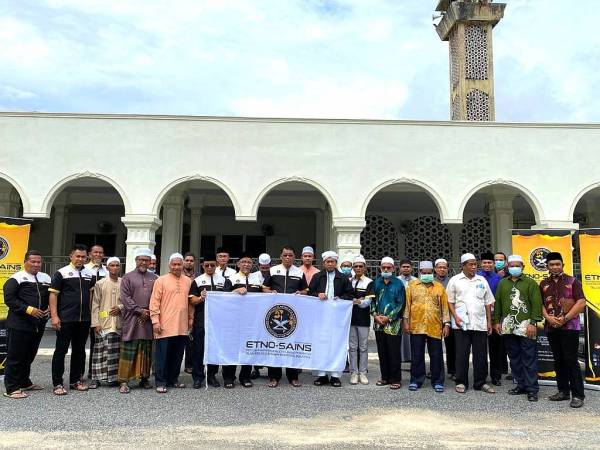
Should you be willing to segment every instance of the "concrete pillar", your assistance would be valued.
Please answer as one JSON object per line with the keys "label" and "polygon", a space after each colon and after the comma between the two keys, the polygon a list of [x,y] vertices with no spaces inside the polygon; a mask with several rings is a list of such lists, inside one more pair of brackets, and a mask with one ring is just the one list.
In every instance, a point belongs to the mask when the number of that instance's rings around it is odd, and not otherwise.
{"label": "concrete pillar", "polygon": [[449,230],[452,236],[452,254],[444,256],[445,255],[440,255],[440,257],[445,257],[443,258],[448,259],[449,263],[455,261],[459,261],[461,256],[460,247],[460,240],[461,232],[464,224],[457,224],[451,223],[453,224],[447,224]]}
{"label": "concrete pillar", "polygon": [[489,212],[491,228],[491,232],[492,252],[501,251],[509,255],[512,248],[511,240],[513,225],[513,200],[515,196],[513,193],[502,192],[490,194],[492,199],[489,204]]}
{"label": "concrete pillar", "polygon": [[60,256],[64,255],[65,251],[65,245],[64,241],[66,221],[65,220],[66,212],[66,207],[64,204],[60,204],[54,203],[54,219],[53,226],[52,249],[52,256]]}
{"label": "concrete pillar", "polygon": [[162,209],[162,232],[161,255],[161,273],[168,273],[168,258],[173,253],[181,251],[182,239],[183,215],[183,194],[180,190],[170,193],[163,202]]}
{"label": "concrete pillar", "polygon": [[360,235],[366,224],[365,219],[361,217],[359,218],[337,218],[333,220],[334,231],[336,236],[336,250],[341,259],[347,257],[352,258],[360,253],[361,249],[360,239]]}
{"label": "concrete pillar", "polygon": [[189,198],[189,205],[191,213],[190,218],[190,251],[195,254],[198,259],[201,253],[202,217],[202,210],[204,202],[204,197],[202,194],[190,193]]}
{"label": "concrete pillar", "polygon": [[127,238],[125,242],[126,246],[126,271],[132,271],[135,267],[135,260],[134,253],[137,248],[148,248],[154,251],[155,243],[155,232],[162,223],[155,215],[127,215],[120,218],[127,229]]}
{"label": "concrete pillar", "polygon": [[20,198],[18,192],[9,184],[0,186],[0,216],[17,218],[19,216]]}

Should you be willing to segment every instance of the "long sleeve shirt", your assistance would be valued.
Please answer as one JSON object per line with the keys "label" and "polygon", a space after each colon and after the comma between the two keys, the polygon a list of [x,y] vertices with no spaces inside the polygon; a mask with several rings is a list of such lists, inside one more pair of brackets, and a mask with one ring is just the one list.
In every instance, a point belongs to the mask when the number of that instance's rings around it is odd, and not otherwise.
{"label": "long sleeve shirt", "polygon": [[386,284],[383,279],[380,275],[374,282],[374,292],[375,296],[371,303],[371,313],[373,316],[378,315],[386,316],[389,320],[385,325],[381,325],[374,321],[374,331],[381,331],[391,335],[398,335],[401,331],[401,322],[403,310],[405,303],[405,290],[403,282],[395,277],[390,278]]}
{"label": "long sleeve shirt", "polygon": [[150,313],[152,324],[159,324],[162,330],[160,334],[155,336],[156,339],[182,335],[187,335],[189,330],[189,326],[194,316],[194,307],[189,300],[189,294],[192,281],[189,277],[182,275],[178,277],[171,273],[158,277],[154,285],[150,302]]}
{"label": "long sleeve shirt", "polygon": [[121,281],[120,300],[123,305],[122,316],[122,341],[131,341],[141,339],[150,341],[153,337],[152,323],[149,319],[142,323],[138,319],[144,309],[149,309],[151,295],[154,283],[158,276],[148,271],[142,272],[136,269],[124,275]]}
{"label": "long sleeve shirt", "polygon": [[95,285],[93,289],[93,293],[91,319],[91,327],[95,327],[100,326],[102,331],[108,333],[121,333],[121,315],[114,316],[110,315],[111,310],[115,306],[122,310],[123,306],[120,300],[120,293],[121,277],[115,282],[109,277],[100,279]]}
{"label": "long sleeve shirt", "polygon": [[542,317],[542,299],[539,287],[535,281],[529,277],[522,275],[516,280],[512,280],[512,278],[504,278],[499,282],[495,297],[496,301],[493,316],[493,322],[502,324],[502,334],[512,334],[525,337],[528,325],[541,321]]}

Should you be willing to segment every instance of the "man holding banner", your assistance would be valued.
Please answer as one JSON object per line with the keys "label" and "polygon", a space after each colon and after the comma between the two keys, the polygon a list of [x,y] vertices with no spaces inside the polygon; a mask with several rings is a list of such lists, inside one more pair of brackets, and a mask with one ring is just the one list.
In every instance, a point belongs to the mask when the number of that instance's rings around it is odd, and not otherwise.
{"label": "man holding banner", "polygon": [[7,321],[8,335],[8,348],[6,361],[5,384],[6,392],[4,396],[15,399],[27,398],[27,394],[23,391],[44,389],[40,386],[33,383],[29,377],[32,363],[36,356],[49,314],[48,303],[48,289],[50,285],[50,278],[46,273],[40,272],[42,261],[41,254],[33,249],[25,253],[24,270],[13,274],[6,282],[3,287],[5,303],[9,309]]}
{"label": "man holding banner", "polygon": [[558,392],[548,398],[552,401],[562,401],[571,399],[570,406],[574,408],[579,408],[583,406],[585,395],[582,375],[578,360],[579,334],[581,327],[579,316],[584,309],[586,302],[581,283],[575,277],[565,274],[562,255],[557,252],[551,252],[546,255],[546,262],[550,275],[540,283],[543,300],[543,314],[546,321],[546,330],[550,346],[553,354]]}

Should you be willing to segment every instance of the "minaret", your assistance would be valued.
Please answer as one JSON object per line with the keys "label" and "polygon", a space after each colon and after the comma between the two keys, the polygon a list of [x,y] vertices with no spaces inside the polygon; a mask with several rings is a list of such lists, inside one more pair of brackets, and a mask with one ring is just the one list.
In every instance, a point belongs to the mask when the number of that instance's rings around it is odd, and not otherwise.
{"label": "minaret", "polygon": [[451,120],[478,121],[495,121],[494,90],[492,40],[492,29],[502,18],[506,4],[500,3],[492,3],[488,0],[439,0],[436,9],[441,15],[441,20],[436,26],[436,30],[440,38],[444,41],[449,41],[450,65],[450,100]]}

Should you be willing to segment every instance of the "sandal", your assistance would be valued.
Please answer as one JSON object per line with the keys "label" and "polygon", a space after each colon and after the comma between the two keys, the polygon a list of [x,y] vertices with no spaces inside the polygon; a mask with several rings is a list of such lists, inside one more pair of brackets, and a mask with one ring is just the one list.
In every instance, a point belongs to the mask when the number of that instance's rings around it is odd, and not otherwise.
{"label": "sandal", "polygon": [[186,388],[186,384],[184,383],[177,383],[172,387],[179,389],[181,389]]}
{"label": "sandal", "polygon": [[293,387],[298,388],[302,386],[302,384],[298,381],[300,380],[292,380],[290,383]]}
{"label": "sandal", "polygon": [[455,390],[457,393],[464,394],[466,391],[466,386],[463,384],[458,384],[457,386],[456,384]]}
{"label": "sandal", "polygon": [[156,387],[156,392],[159,393],[163,394],[168,392],[168,389],[164,386],[160,386]]}
{"label": "sandal", "polygon": [[279,381],[275,379],[270,379],[267,385],[270,388],[275,388],[279,386]]}
{"label": "sandal", "polygon": [[59,396],[67,395],[68,392],[64,389],[63,385],[58,385],[53,388],[53,394]]}
{"label": "sandal", "polygon": [[5,397],[13,399],[23,399],[28,397],[28,396],[22,389],[18,389],[9,394],[5,392],[3,395]]}
{"label": "sandal", "polygon": [[313,383],[316,386],[321,386],[325,384],[329,384],[329,380],[327,376],[321,376],[314,380]]}
{"label": "sandal", "polygon": [[119,393],[124,394],[128,394],[130,391],[130,389],[127,383],[122,383],[119,388]]}
{"label": "sandal", "polygon": [[390,385],[390,389],[395,390],[396,390],[400,389],[402,385],[400,384],[402,383],[391,383]]}
{"label": "sandal", "polygon": [[387,380],[380,380],[376,382],[376,386],[385,386],[389,384]]}
{"label": "sandal", "polygon": [[70,385],[71,390],[73,390],[83,392],[88,391],[89,388],[83,382],[79,381]]}
{"label": "sandal", "polygon": [[234,382],[225,382],[224,384],[224,388],[229,389],[233,389],[235,386]]}
{"label": "sandal", "polygon": [[249,380],[243,380],[245,381],[240,381],[240,383],[243,387],[247,388],[251,388],[253,387],[253,383]]}
{"label": "sandal", "polygon": [[101,385],[100,381],[96,380],[92,380],[90,384],[88,386],[89,389],[97,389]]}
{"label": "sandal", "polygon": [[491,386],[487,384],[484,384],[481,388],[482,391],[489,394],[494,394],[496,393],[495,389]]}
{"label": "sandal", "polygon": [[418,384],[416,383],[410,383],[408,387],[409,391],[417,391],[419,388]]}
{"label": "sandal", "polygon": [[153,387],[151,383],[147,380],[144,380],[139,382],[138,387],[144,389],[152,389]]}
{"label": "sandal", "polygon": [[444,386],[442,385],[435,385],[434,388],[435,392],[438,393],[443,393],[444,391]]}
{"label": "sandal", "polygon": [[37,391],[45,389],[43,388],[45,387],[35,384],[30,385],[30,386],[23,388],[19,389],[22,391]]}

